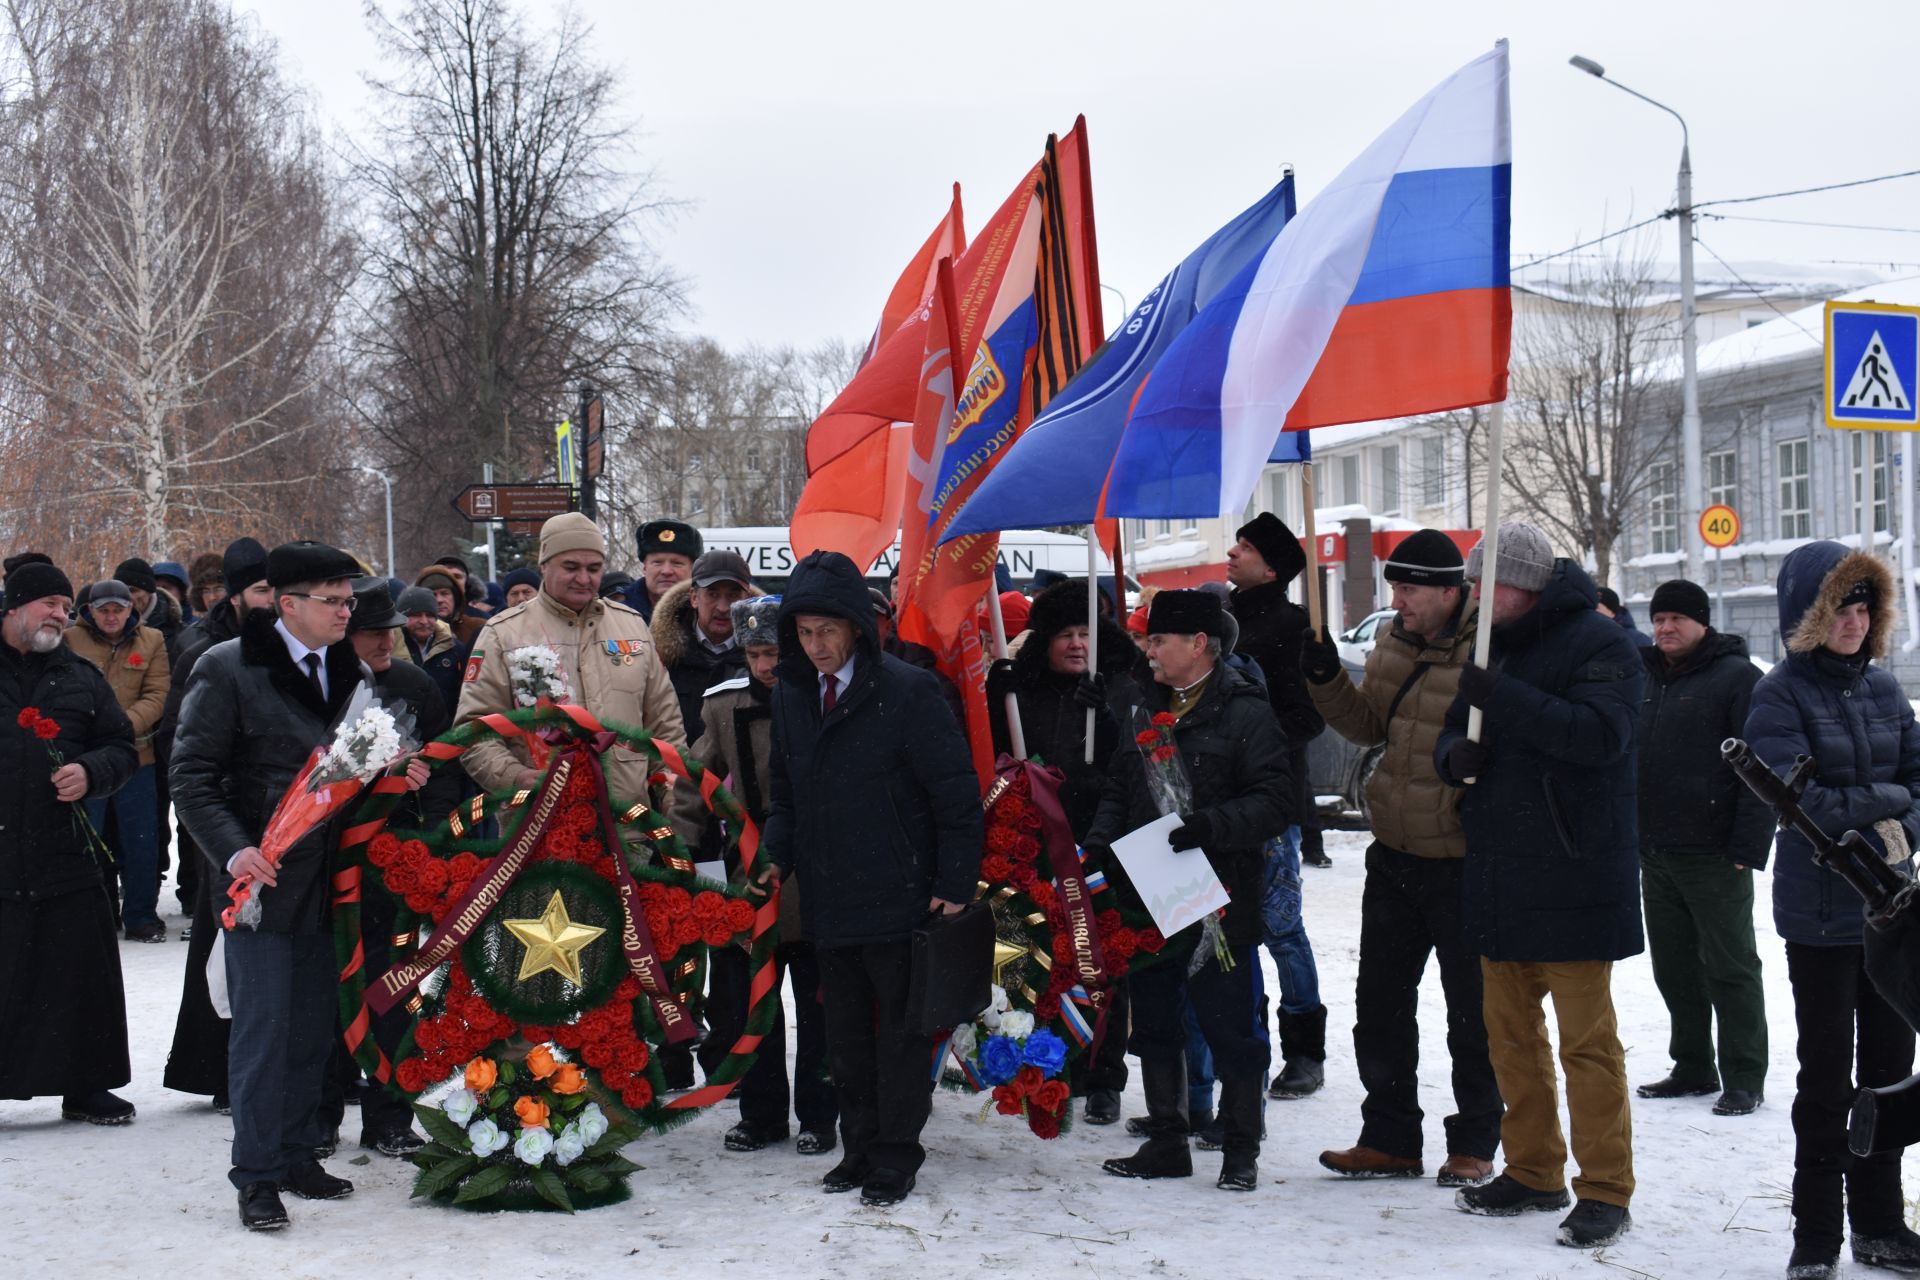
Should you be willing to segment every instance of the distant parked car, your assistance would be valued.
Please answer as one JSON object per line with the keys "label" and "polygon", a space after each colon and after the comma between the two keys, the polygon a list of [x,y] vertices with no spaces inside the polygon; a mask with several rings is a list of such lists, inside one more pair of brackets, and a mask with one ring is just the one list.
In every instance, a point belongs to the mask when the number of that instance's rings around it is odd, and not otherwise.
{"label": "distant parked car", "polygon": [[[1366,786],[1384,750],[1383,746],[1361,748],[1350,742],[1330,727],[1308,744],[1309,775],[1315,797],[1325,800],[1320,806],[1323,812],[1358,813],[1365,824],[1371,825],[1370,807],[1366,798]],[[1357,659],[1349,656],[1342,645],[1342,664],[1356,685],[1364,678],[1364,657]],[[1376,614],[1361,622],[1364,628],[1383,615]],[[1392,610],[1384,615],[1391,618]]]}
{"label": "distant parked car", "polygon": [[1384,627],[1390,627],[1397,612],[1391,608],[1373,612],[1353,627],[1336,637],[1336,646],[1344,662],[1362,664],[1372,649],[1377,632]]}

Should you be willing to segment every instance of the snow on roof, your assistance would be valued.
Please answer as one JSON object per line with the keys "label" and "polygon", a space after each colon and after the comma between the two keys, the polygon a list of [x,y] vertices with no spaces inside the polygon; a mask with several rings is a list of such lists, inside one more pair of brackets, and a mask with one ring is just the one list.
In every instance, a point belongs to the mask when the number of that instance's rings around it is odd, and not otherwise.
{"label": "snow on roof", "polygon": [[[1702,376],[1820,353],[1823,343],[1824,303],[1815,303],[1710,343],[1698,349],[1698,371]],[[1920,275],[1857,288],[1837,297],[1835,301],[1856,302],[1870,301],[1909,306],[1920,305]],[[1679,377],[1680,363],[1677,357],[1662,361],[1656,377]]]}
{"label": "snow on roof", "polygon": [[[1731,262],[1726,268],[1711,259],[1696,264],[1695,283],[1696,298],[1705,300],[1780,297],[1830,296],[1871,286],[1885,277],[1874,268],[1748,260]],[[1513,275],[1513,286],[1541,297],[1574,302],[1587,301],[1592,293],[1591,281],[1617,266],[1612,259],[1575,254]],[[1680,296],[1678,263],[1661,261],[1647,264],[1646,304],[1677,303]]]}

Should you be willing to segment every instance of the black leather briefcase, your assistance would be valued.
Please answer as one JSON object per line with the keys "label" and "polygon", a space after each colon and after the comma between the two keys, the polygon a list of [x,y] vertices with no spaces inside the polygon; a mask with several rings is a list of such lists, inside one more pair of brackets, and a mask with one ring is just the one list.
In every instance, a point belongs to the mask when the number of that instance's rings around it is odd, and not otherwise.
{"label": "black leather briefcase", "polygon": [[990,906],[984,902],[974,902],[953,915],[935,914],[914,931],[912,938],[910,991],[907,1015],[908,1025],[915,1033],[935,1036],[970,1021],[990,1004],[995,922]]}

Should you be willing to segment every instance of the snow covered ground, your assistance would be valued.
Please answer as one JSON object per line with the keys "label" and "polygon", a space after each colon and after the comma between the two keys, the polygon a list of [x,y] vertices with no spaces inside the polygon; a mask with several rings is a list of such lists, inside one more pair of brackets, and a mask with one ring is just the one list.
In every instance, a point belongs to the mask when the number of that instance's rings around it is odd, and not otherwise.
{"label": "snow covered ground", "polygon": [[[301,1277],[390,1276],[707,1277],[741,1266],[786,1280],[915,1272],[1050,1277],[1642,1276],[1689,1280],[1782,1274],[1788,1252],[1794,1033],[1782,948],[1771,928],[1764,875],[1756,906],[1773,1036],[1767,1106],[1749,1118],[1713,1117],[1709,1098],[1635,1104],[1635,1228],[1618,1246],[1586,1255],[1554,1244],[1556,1214],[1497,1220],[1465,1216],[1430,1179],[1350,1183],[1317,1166],[1318,1152],[1356,1140],[1359,1096],[1350,1037],[1364,835],[1329,832],[1332,869],[1307,871],[1307,918],[1331,1015],[1327,1088],[1309,1100],[1270,1104],[1260,1189],[1247,1196],[1215,1190],[1218,1156],[1199,1152],[1194,1180],[1135,1184],[1101,1175],[1099,1161],[1135,1146],[1120,1129],[1084,1126],[1044,1144],[1004,1117],[977,1124],[978,1102],[941,1090],[926,1137],[930,1155],[913,1198],[889,1212],[862,1208],[855,1195],[825,1196],[816,1185],[833,1158],[723,1152],[719,1137],[734,1118],[731,1104],[627,1153],[644,1166],[629,1203],[578,1215],[484,1216],[408,1200],[411,1167],[376,1155],[360,1165],[355,1112],[332,1168],[358,1184],[351,1199],[317,1205],[289,1198],[292,1227],[267,1237],[243,1233],[225,1177],[229,1124],[200,1100],[160,1088],[186,946],[123,945],[139,1119],[117,1130],[60,1121],[55,1099],[0,1103],[0,1219],[15,1224],[0,1237],[0,1263],[8,1276],[102,1276],[131,1271]],[[1616,967],[1614,990],[1633,1083],[1665,1075],[1666,1018],[1644,955]],[[1438,974],[1430,967],[1421,995],[1429,1173],[1442,1160],[1440,1117],[1450,1110]],[[1127,1099],[1128,1115],[1141,1110],[1137,1082]]]}

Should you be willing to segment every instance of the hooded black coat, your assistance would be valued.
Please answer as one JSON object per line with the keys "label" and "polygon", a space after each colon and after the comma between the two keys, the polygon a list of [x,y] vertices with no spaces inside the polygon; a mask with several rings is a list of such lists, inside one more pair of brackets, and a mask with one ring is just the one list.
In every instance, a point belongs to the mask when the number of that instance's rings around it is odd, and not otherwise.
{"label": "hooded black coat", "polygon": [[[253,610],[244,621],[239,638],[216,645],[199,657],[182,706],[174,741],[170,778],[175,809],[216,873],[209,882],[216,903],[232,883],[225,864],[240,849],[258,845],[270,816],[314,749],[324,745],[359,684],[372,678],[344,638],[324,651],[329,695],[324,702],[297,666],[275,628],[272,611]],[[326,826],[294,845],[280,865],[277,885],[261,892],[261,932],[308,933],[323,932],[328,915],[331,833]]]}
{"label": "hooded black coat", "polygon": [[[1224,663],[1217,665],[1198,702],[1179,719],[1173,733],[1193,787],[1191,814],[1205,814],[1213,836],[1201,849],[1230,896],[1224,923],[1227,940],[1234,945],[1259,944],[1265,937],[1260,908],[1265,882],[1265,843],[1294,824],[1296,794],[1288,747],[1263,689]],[[1115,752],[1087,844],[1105,846],[1161,816],[1144,774],[1145,756],[1130,743]],[[1150,714],[1168,710],[1171,690],[1156,682],[1142,693],[1142,704]],[[1140,901],[1115,858],[1108,867],[1121,891],[1138,907]]]}
{"label": "hooded black coat", "polygon": [[1723,855],[1742,867],[1765,867],[1775,824],[1770,812],[1720,757],[1721,742],[1744,734],[1752,692],[1761,675],[1749,658],[1745,639],[1708,630],[1694,650],[1680,663],[1672,666],[1656,646],[1639,650],[1648,672],[1636,727],[1639,789],[1639,838],[1642,852]]}
{"label": "hooded black coat", "polygon": [[1311,698],[1300,669],[1301,652],[1311,624],[1306,610],[1294,604],[1285,596],[1291,575],[1260,586],[1237,589],[1230,595],[1229,606],[1240,632],[1234,652],[1254,661],[1262,670],[1270,703],[1291,748],[1302,748],[1325,729],[1325,721]]}
{"label": "hooded black coat", "polygon": [[[1492,632],[1492,664],[1498,675],[1485,715],[1486,766],[1461,799],[1466,846],[1462,904],[1464,937],[1479,953],[1492,960],[1542,963],[1623,959],[1644,950],[1639,898],[1635,722],[1645,677],[1644,663],[1624,631],[1596,610],[1597,588],[1581,567],[1558,558],[1533,610]],[[1435,748],[1436,770],[1450,786],[1465,786],[1447,767],[1451,746],[1465,736],[1469,708],[1464,696],[1455,699]]]}
{"label": "hooded black coat", "polygon": [[[1884,854],[1884,840],[1872,825],[1885,819],[1901,823],[1910,848],[1920,844],[1920,727],[1896,677],[1869,660],[1885,656],[1896,628],[1893,577],[1883,562],[1827,540],[1798,547],[1783,563],[1778,582],[1779,620],[1789,655],[1755,685],[1744,735],[1760,760],[1782,774],[1802,755],[1811,755],[1818,765],[1800,800],[1802,810],[1834,838],[1853,828]],[[1786,941],[1814,945],[1859,945],[1863,937],[1863,901],[1838,875],[1815,863],[1808,842],[1792,830],[1778,833],[1772,886],[1775,928]],[[1875,597],[1868,637],[1859,654],[1844,659],[1823,646],[1842,597],[1861,580],[1871,584]]]}
{"label": "hooded black coat", "polygon": [[[771,798],[763,845],[775,866],[799,877],[806,934],[816,945],[828,948],[903,940],[925,919],[931,898],[970,902],[977,880],[983,835],[980,788],[965,737],[948,711],[936,677],[881,651],[867,587],[851,560],[835,552],[814,552],[796,566],[786,585],[779,623],[781,657],[772,698],[773,726],[769,765]],[[832,711],[822,714],[819,674],[799,646],[794,618],[803,613],[851,620],[856,634],[853,676]]]}

